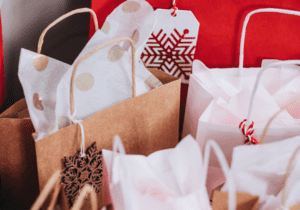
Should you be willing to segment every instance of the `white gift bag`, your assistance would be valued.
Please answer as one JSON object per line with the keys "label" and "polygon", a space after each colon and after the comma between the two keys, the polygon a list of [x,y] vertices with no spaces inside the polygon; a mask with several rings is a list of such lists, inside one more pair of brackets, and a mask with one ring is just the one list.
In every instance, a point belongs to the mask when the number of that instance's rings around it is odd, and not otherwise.
{"label": "white gift bag", "polygon": [[[219,159],[230,186],[229,193],[229,209],[235,209],[235,189],[228,165],[221,150],[214,141],[208,141],[205,150],[204,164],[202,160],[202,155],[199,147],[193,138],[189,135],[182,140],[174,149],[168,149],[155,152],[147,157],[139,155],[126,155],[121,140],[116,136],[114,142],[113,151],[103,150],[103,157],[107,174],[113,205],[115,210],[138,210],[157,209],[161,210],[166,209],[186,209],[197,210],[202,209],[204,210],[211,209],[210,202],[205,187],[208,165],[210,149],[214,149]],[[117,155],[116,152],[118,149],[121,154]]]}
{"label": "white gift bag", "polygon": [[282,189],[278,195],[277,196],[273,195],[270,195],[266,201],[262,206],[261,209],[264,210],[272,209],[281,210],[295,210],[300,209],[300,172],[299,174],[300,168],[300,155],[298,154],[300,150],[300,147],[298,147],[293,154],[288,164],[284,179],[284,185]]}
{"label": "white gift bag", "polygon": [[[195,60],[193,64],[193,72],[190,79],[183,129],[183,137],[189,134],[196,138],[199,119],[204,112],[212,102],[215,99],[220,97],[228,103],[232,97],[243,92],[247,87],[251,90],[254,83],[252,77],[257,75],[261,68],[243,68],[244,46],[246,27],[251,15],[260,12],[275,12],[295,15],[299,15],[299,13],[294,11],[275,9],[259,9],[248,14],[244,22],[242,33],[240,46],[239,67],[222,69],[217,68],[211,69],[207,68],[201,61]],[[300,71],[300,66],[290,65],[288,66],[283,66],[275,67],[269,70],[262,79],[262,84],[274,99],[276,103],[280,106],[292,100],[299,91],[300,87],[298,86],[296,81],[299,81]],[[293,112],[291,109],[290,114],[295,118],[300,119],[300,105]],[[263,60],[262,68],[274,61],[276,60]],[[242,81],[244,85],[240,85]]]}
{"label": "white gift bag", "polygon": [[[259,200],[258,209],[266,210],[282,208],[282,206],[292,206],[298,204],[300,201],[300,180],[299,176],[300,162],[300,154],[298,154],[300,150],[300,136],[298,136],[280,141],[266,144],[263,144],[265,137],[271,132],[269,131],[272,121],[286,110],[292,108],[300,102],[300,98],[297,99],[286,105],[272,116],[268,122],[264,130],[260,141],[260,145],[243,145],[234,148],[231,167],[234,179],[236,183],[236,189],[245,192],[259,195]],[[222,190],[226,190],[228,186],[225,184]]]}
{"label": "white gift bag", "polygon": [[[197,141],[203,150],[206,141],[211,138],[215,140],[220,146],[224,152],[228,162],[231,162],[231,157],[233,148],[246,142],[257,142],[261,135],[267,121],[282,105],[280,99],[284,96],[284,100],[287,101],[294,99],[299,88],[293,80],[300,75],[300,68],[294,64],[299,64],[299,61],[273,62],[268,61],[268,65],[264,64],[262,68],[251,68],[247,69],[243,68],[243,50],[246,27],[251,15],[260,12],[274,12],[297,15],[300,15],[300,12],[276,9],[259,9],[248,14],[244,22],[240,50],[240,63],[239,68],[219,69],[208,69],[204,64],[199,61],[194,61],[193,73],[190,82],[184,126],[184,135],[191,133],[195,136]],[[266,142],[272,142],[295,136],[300,135],[300,124],[297,118],[286,111],[274,122],[266,139]],[[261,84],[259,86],[260,76],[256,82],[256,77],[264,72],[265,71]],[[212,156],[211,166],[217,166],[216,158]],[[253,106],[249,104],[252,96],[256,98]],[[294,107],[299,114],[300,109],[300,102]],[[255,128],[249,126],[251,121],[252,117]],[[255,84],[259,91],[252,91]],[[240,75],[237,77],[238,71]],[[241,125],[241,130],[238,126]],[[243,125],[245,127],[243,132]]]}

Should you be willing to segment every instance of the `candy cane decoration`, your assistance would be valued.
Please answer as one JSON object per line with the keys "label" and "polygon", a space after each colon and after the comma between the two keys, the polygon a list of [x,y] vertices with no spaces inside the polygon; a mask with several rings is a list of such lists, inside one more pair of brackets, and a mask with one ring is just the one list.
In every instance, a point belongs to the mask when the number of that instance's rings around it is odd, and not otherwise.
{"label": "candy cane decoration", "polygon": [[173,0],[172,5],[174,6],[172,8],[173,10],[171,14],[172,16],[176,17],[177,16],[177,12],[178,8],[176,6],[176,0]]}
{"label": "candy cane decoration", "polygon": [[257,139],[252,136],[254,132],[254,124],[253,120],[251,124],[248,128],[246,132],[246,128],[245,130],[247,119],[244,119],[239,125],[239,129],[241,130],[243,134],[246,138],[244,144],[252,144],[250,143],[257,145],[255,144],[259,144],[258,143]]}

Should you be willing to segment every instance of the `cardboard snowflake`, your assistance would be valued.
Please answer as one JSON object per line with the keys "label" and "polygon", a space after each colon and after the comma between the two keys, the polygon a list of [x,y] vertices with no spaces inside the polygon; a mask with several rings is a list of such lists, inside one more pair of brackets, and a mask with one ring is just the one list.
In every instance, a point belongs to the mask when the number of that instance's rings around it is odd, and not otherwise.
{"label": "cardboard snowflake", "polygon": [[159,9],[155,11],[157,16],[157,23],[154,30],[148,40],[142,53],[141,58],[147,68],[157,68],[167,73],[181,78],[182,83],[188,83],[190,75],[192,72],[192,65],[194,58],[196,47],[199,25],[199,23],[192,13],[188,11],[179,10],[176,17],[171,16],[170,10],[165,10]]}
{"label": "cardboard snowflake", "polygon": [[[102,151],[98,151],[96,145],[95,141],[87,150],[85,157],[76,156],[66,157],[64,159],[64,166],[65,168],[61,175],[62,175],[61,183],[65,186],[65,193],[68,199],[69,206],[71,207],[79,194],[79,192],[86,183],[92,185],[96,193],[99,193],[101,188],[102,182],[103,170],[102,155]],[[78,153],[79,154],[79,150]]]}

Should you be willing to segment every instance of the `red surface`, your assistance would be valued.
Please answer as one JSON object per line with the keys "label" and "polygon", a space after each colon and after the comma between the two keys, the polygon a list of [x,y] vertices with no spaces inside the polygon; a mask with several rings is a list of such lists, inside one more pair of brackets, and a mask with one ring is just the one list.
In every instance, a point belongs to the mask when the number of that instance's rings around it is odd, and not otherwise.
{"label": "red surface", "polygon": [[[191,10],[199,21],[200,25],[196,52],[195,58],[201,60],[207,66],[211,68],[218,67],[222,68],[238,66],[239,45],[243,21],[245,17],[250,11],[261,8],[278,8],[296,10],[300,11],[300,0],[242,0],[226,0],[203,1],[197,0],[176,0],[177,8],[184,10]],[[252,16],[248,25],[245,42],[245,67],[260,67],[262,59],[272,58],[284,60],[291,59],[300,59],[300,40],[299,35],[300,17],[296,16],[274,13],[260,13]],[[106,17],[124,0],[92,0],[92,8],[97,13],[100,29]],[[166,9],[171,8],[171,0],[168,1],[150,0],[148,2],[155,8],[162,8]],[[182,86],[182,109],[183,111],[187,92],[187,85]],[[94,33],[93,23],[91,26],[90,36]]]}
{"label": "red surface", "polygon": [[1,14],[0,15],[0,108],[2,104],[3,104],[5,96],[5,82],[4,67],[3,50],[3,42],[2,31]]}

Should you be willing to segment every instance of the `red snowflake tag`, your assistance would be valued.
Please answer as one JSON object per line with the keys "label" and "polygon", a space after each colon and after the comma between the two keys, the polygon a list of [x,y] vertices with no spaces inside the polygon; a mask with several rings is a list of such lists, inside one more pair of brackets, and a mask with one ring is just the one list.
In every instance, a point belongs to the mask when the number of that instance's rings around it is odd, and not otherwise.
{"label": "red snowflake tag", "polygon": [[192,63],[194,58],[199,27],[199,23],[191,11],[178,10],[176,11],[177,15],[175,17],[171,15],[171,10],[157,9],[155,12],[157,20],[154,30],[148,40],[142,53],[141,58],[147,68],[158,68],[170,74],[181,78],[182,83],[187,83],[192,72]]}

